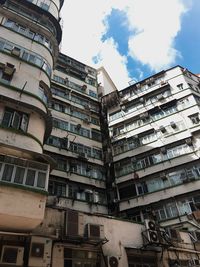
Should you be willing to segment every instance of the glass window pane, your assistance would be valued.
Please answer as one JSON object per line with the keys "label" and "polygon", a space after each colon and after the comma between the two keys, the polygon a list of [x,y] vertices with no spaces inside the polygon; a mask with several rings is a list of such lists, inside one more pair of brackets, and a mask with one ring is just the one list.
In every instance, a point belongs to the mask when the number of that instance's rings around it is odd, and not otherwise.
{"label": "glass window pane", "polygon": [[16,112],[14,112],[12,122],[11,124],[13,128],[18,129],[19,129],[21,118],[20,114],[19,114]]}
{"label": "glass window pane", "polygon": [[37,187],[44,188],[45,188],[46,177],[46,173],[40,172],[38,172],[38,174]]}
{"label": "glass window pane", "polygon": [[2,126],[9,127],[10,125],[13,114],[12,112],[6,111],[5,111],[2,122]]}
{"label": "glass window pane", "polygon": [[2,180],[7,181],[11,181],[13,171],[14,167],[14,166],[9,164],[5,164],[4,171],[3,170]]}
{"label": "glass window pane", "polygon": [[34,184],[35,177],[36,171],[32,170],[29,169],[27,173],[26,181],[26,185],[28,185],[33,186]]}
{"label": "glass window pane", "polygon": [[25,171],[25,168],[17,167],[15,175],[14,182],[17,183],[22,184],[23,182],[24,175]]}

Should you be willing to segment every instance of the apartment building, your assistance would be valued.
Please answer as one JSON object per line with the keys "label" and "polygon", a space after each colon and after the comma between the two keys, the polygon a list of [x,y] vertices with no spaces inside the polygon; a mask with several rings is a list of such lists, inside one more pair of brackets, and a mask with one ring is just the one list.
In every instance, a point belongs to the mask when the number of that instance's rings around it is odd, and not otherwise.
{"label": "apartment building", "polygon": [[[146,80],[141,83],[125,89],[120,94],[104,68],[97,70],[58,51],[62,36],[60,13],[64,0],[0,0],[0,15],[1,19],[0,30],[0,267],[51,267],[152,267],[199,266],[200,238],[195,219],[198,219],[198,122],[198,78],[180,66],[154,76],[149,85]],[[189,200],[181,205],[187,210],[195,211],[189,214],[193,231],[187,232],[170,229],[166,232],[153,217],[149,219],[145,214],[153,200],[158,198],[170,203],[172,194],[178,201]],[[164,172],[166,178],[171,184],[165,183],[165,188],[154,190],[160,183],[154,180],[164,177]],[[162,128],[156,128],[156,121],[148,121],[158,111]],[[132,118],[142,119],[144,125],[132,128]],[[149,137],[155,130],[159,138]],[[161,196],[162,190],[169,190],[165,197]],[[175,110],[180,115],[177,120],[174,113],[170,110]],[[148,192],[137,194],[133,192],[143,192],[144,188],[148,188]],[[134,94],[135,86],[142,91]],[[130,128],[121,128],[130,122]],[[155,157],[155,166],[149,165]],[[137,103],[143,105],[139,112]],[[164,213],[155,209],[156,215]],[[165,97],[158,100],[158,93]],[[145,91],[143,85],[148,86],[149,90]],[[161,172],[161,163],[166,165]],[[167,114],[171,121],[167,125]],[[110,215],[121,215],[117,219]],[[152,181],[149,186],[144,183],[148,181]],[[121,219],[122,215],[130,220]],[[148,113],[155,108],[156,112]],[[171,213],[176,210],[170,207]],[[189,215],[183,215],[179,220]]]}
{"label": "apartment building", "polygon": [[103,161],[102,144],[102,140],[99,115],[100,109],[97,93],[97,71],[94,69],[80,62],[60,53],[53,75],[51,87],[52,98],[50,102],[50,108],[53,119],[53,130],[44,147],[46,153],[56,161],[56,168],[51,172],[49,184],[49,200],[48,205],[52,206],[66,207],[81,211],[96,213],[107,214],[107,203],[105,187],[106,174]]}
{"label": "apartment building", "polygon": [[[0,18],[1,22],[0,29],[0,232],[0,266],[35,266],[34,262],[38,253],[44,248],[41,246],[36,246],[37,237],[34,237],[29,234],[43,221],[48,192],[49,174],[54,165],[54,160],[48,155],[44,153],[43,146],[44,141],[49,138],[52,128],[52,118],[47,105],[51,97],[50,85],[51,81],[52,71],[57,60],[62,33],[60,23],[60,10],[63,4],[62,0],[47,1],[37,0],[28,1],[2,0],[0,3]],[[46,259],[46,267],[49,263],[49,250],[47,250],[45,255]],[[31,246],[31,253],[29,259],[29,252]]]}
{"label": "apartment building", "polygon": [[[199,112],[200,94],[199,77],[178,65],[172,68],[158,73],[142,81],[132,85],[119,92],[114,91],[108,95],[103,97],[103,104],[107,110],[109,128],[115,173],[115,185],[117,196],[113,201],[118,204],[118,214],[124,218],[128,218],[136,222],[142,222],[149,217],[149,214],[163,226],[170,226],[190,229],[198,225],[199,216],[200,192],[200,166],[199,137],[200,123]],[[115,97],[115,101],[111,100]]]}

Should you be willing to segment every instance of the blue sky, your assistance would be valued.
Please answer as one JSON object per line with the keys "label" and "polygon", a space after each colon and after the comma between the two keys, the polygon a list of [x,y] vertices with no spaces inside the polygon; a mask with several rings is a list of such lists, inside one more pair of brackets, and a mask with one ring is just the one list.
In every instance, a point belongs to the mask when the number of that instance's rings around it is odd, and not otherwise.
{"label": "blue sky", "polygon": [[183,66],[195,73],[200,73],[200,1],[198,0],[83,0],[69,0],[65,2],[63,10],[63,18],[64,22],[63,33],[62,52],[96,68],[103,65],[119,89],[126,87],[131,80],[141,80],[163,69],[166,69],[178,64]]}

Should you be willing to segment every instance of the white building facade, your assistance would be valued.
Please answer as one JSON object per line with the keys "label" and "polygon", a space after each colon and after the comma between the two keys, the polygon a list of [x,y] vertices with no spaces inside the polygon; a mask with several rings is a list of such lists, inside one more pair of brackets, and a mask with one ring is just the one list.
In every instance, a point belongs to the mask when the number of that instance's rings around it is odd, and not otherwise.
{"label": "white building facade", "polygon": [[119,206],[119,214],[134,221],[141,222],[152,212],[158,221],[164,226],[188,223],[188,216],[197,216],[197,212],[199,207],[199,187],[200,183],[199,179],[200,175],[199,170],[200,165],[199,158],[199,98],[200,100],[199,78],[195,75],[179,66],[177,66],[165,71],[163,71],[145,80],[131,86],[119,92],[118,104],[114,107],[108,106],[108,113],[109,129],[111,138],[113,157],[115,172],[115,182],[117,186],[117,198],[115,201]]}

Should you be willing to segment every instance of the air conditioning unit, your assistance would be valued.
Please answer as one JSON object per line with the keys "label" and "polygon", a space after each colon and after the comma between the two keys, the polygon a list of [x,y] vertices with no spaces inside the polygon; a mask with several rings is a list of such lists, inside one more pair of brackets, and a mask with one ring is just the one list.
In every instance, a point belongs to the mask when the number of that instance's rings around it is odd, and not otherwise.
{"label": "air conditioning unit", "polygon": [[64,149],[68,149],[68,140],[65,136],[64,138],[61,138],[60,141],[60,150],[61,148]]}
{"label": "air conditioning unit", "polygon": [[136,163],[137,162],[137,158],[136,157],[132,157],[131,160],[132,163]]}
{"label": "air conditioning unit", "polygon": [[16,69],[15,70],[15,66],[9,63],[5,63],[7,64],[5,65],[3,71],[6,75],[11,76],[13,76],[14,73]]}
{"label": "air conditioning unit", "polygon": [[11,52],[11,54],[17,57],[20,57],[21,49],[17,47],[14,47]]}
{"label": "air conditioning unit", "polygon": [[84,118],[83,121],[84,122],[87,124],[90,124],[90,120],[88,118]]}
{"label": "air conditioning unit", "polygon": [[167,150],[166,147],[161,147],[160,150],[162,154],[167,154]]}
{"label": "air conditioning unit", "polygon": [[79,152],[78,154],[78,158],[83,159],[87,159],[87,154],[83,152]]}
{"label": "air conditioning unit", "polygon": [[48,238],[37,236],[32,236],[31,241],[30,249],[28,266],[33,267],[45,267],[51,264],[51,256],[52,240]]}
{"label": "air conditioning unit", "polygon": [[174,129],[178,128],[177,127],[177,125],[173,120],[171,123],[170,121],[170,126]]}
{"label": "air conditioning unit", "polygon": [[117,186],[115,182],[112,182],[112,188],[116,188]]}
{"label": "air conditioning unit", "polygon": [[126,132],[126,129],[121,129],[120,132],[120,134],[122,134]]}
{"label": "air conditioning unit", "polygon": [[84,215],[79,212],[72,210],[68,210],[67,212],[66,210],[65,225],[65,236],[69,238],[78,238],[83,237],[84,233]]}
{"label": "air conditioning unit", "polygon": [[118,257],[114,256],[107,256],[107,266],[110,267],[118,267],[119,266],[119,262]]}
{"label": "air conditioning unit", "polygon": [[155,221],[147,219],[144,221],[145,227],[146,230],[143,233],[144,243],[147,244],[156,244],[160,242],[159,237],[158,230],[157,232],[157,227]]}
{"label": "air conditioning unit", "polygon": [[87,85],[83,84],[85,85],[82,85],[82,89],[85,91],[87,89]]}
{"label": "air conditioning unit", "polygon": [[186,74],[188,72],[187,68],[185,68],[182,70],[183,74]]}
{"label": "air conditioning unit", "polygon": [[161,81],[160,85],[161,87],[167,85],[169,83],[166,81]]}
{"label": "air conditioning unit", "polygon": [[156,224],[154,220],[151,220],[147,219],[144,221],[145,227],[147,230],[156,230]]}
{"label": "air conditioning unit", "polygon": [[87,104],[85,104],[84,107],[85,109],[90,110],[90,106]]}
{"label": "air conditioning unit", "polygon": [[23,266],[23,262],[24,248],[22,247],[14,246],[10,246],[6,245],[2,247],[2,251],[1,255],[0,262],[3,266]]}
{"label": "air conditioning unit", "polygon": [[190,146],[194,145],[193,144],[192,142],[192,138],[187,138],[186,140],[185,138],[185,143]]}
{"label": "air conditioning unit", "polygon": [[122,104],[123,103],[127,103],[129,100],[127,96],[125,99],[125,97],[121,99]]}
{"label": "air conditioning unit", "polygon": [[121,111],[122,109],[124,111],[126,108],[125,104],[124,106],[123,104],[121,107]]}
{"label": "air conditioning unit", "polygon": [[163,94],[159,94],[158,96],[157,94],[157,99],[159,100],[163,100],[164,98]]}
{"label": "air conditioning unit", "polygon": [[148,112],[145,112],[139,115],[140,119],[145,119],[149,117],[149,116]]}
{"label": "air conditioning unit", "polygon": [[94,203],[100,203],[100,201],[98,193],[94,193]]}
{"label": "air conditioning unit", "polygon": [[142,103],[146,102],[145,101],[145,100],[142,96],[140,99],[139,97],[139,102]]}
{"label": "air conditioning unit", "polygon": [[76,130],[78,130],[78,132],[81,128],[81,124],[77,124],[76,126]]}
{"label": "air conditioning unit", "polygon": [[166,128],[164,127],[166,126],[161,126],[160,125],[159,130],[163,133],[167,132]]}
{"label": "air conditioning unit", "polygon": [[86,226],[87,236],[89,240],[101,240],[105,239],[104,229],[104,225],[91,224],[87,224]]}

